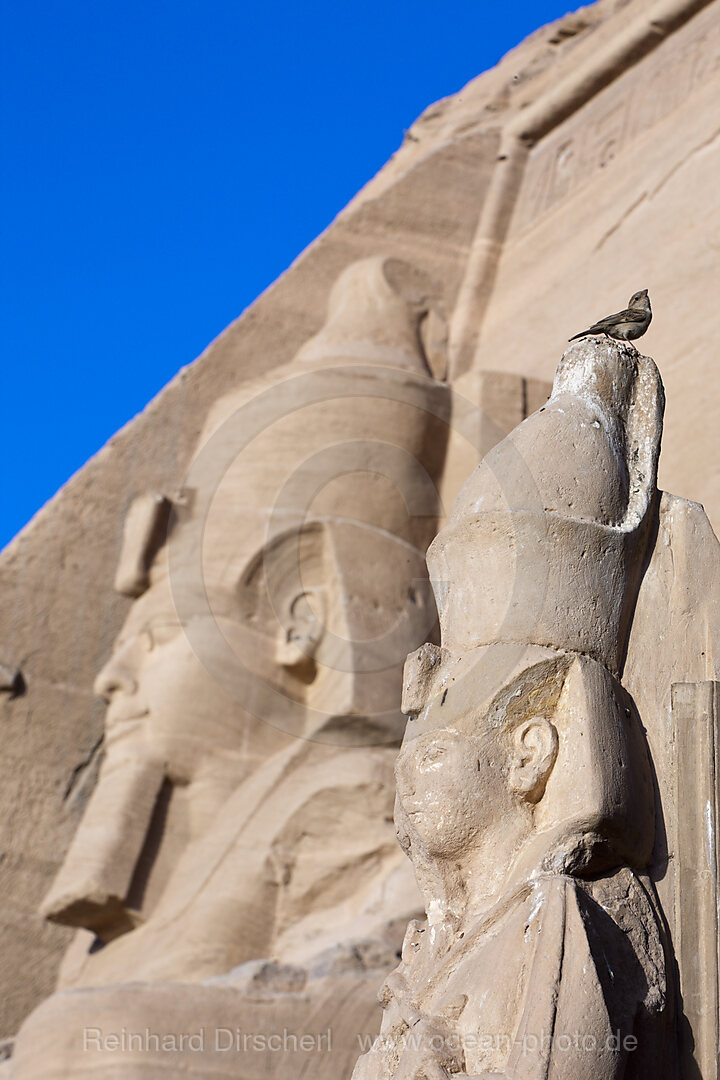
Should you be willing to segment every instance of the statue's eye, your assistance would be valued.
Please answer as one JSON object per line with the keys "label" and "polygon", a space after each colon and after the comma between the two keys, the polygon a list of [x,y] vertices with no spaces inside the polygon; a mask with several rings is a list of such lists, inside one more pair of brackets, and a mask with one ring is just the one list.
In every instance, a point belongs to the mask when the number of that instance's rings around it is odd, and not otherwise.
{"label": "statue's eye", "polygon": [[176,623],[159,623],[147,628],[144,632],[149,642],[150,649],[157,647],[170,642],[178,635],[180,628]]}

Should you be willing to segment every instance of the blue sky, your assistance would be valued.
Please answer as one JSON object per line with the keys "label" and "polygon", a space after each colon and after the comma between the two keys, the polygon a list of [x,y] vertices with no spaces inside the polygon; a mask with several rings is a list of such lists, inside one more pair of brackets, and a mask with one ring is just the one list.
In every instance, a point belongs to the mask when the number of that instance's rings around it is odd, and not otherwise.
{"label": "blue sky", "polygon": [[425,0],[363,0],[355,6],[322,0],[251,4],[241,0],[3,0],[0,34],[1,265],[2,384],[0,546],[4,545],[81,465],[260,293],[326,225],[398,147],[407,128],[432,101],[457,91],[533,30],[575,6],[571,0],[429,2]]}

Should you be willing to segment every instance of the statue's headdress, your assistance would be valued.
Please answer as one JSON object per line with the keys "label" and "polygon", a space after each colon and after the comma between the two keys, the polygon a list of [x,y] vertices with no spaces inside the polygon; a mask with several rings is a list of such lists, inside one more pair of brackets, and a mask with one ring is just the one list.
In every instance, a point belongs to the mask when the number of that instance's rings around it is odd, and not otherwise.
{"label": "statue's headdress", "polygon": [[489,452],[459,493],[446,524],[429,549],[427,559],[440,617],[443,646],[455,653],[497,641],[542,645],[589,655],[616,674],[621,668],[656,485],[664,399],[659,373],[653,361],[615,345],[585,341],[569,349],[560,363],[549,402]]}

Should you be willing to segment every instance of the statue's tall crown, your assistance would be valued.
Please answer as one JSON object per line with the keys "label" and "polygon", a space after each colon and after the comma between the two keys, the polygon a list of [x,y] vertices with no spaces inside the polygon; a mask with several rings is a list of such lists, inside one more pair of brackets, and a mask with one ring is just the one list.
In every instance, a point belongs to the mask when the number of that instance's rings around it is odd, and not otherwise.
{"label": "statue's tall crown", "polygon": [[616,674],[621,669],[656,486],[664,398],[660,376],[652,360],[616,343],[586,339],[568,349],[559,366],[550,400],[490,452],[461,489],[446,524],[429,549],[427,559],[441,623],[443,649],[456,656],[494,642],[536,645],[588,655]]}

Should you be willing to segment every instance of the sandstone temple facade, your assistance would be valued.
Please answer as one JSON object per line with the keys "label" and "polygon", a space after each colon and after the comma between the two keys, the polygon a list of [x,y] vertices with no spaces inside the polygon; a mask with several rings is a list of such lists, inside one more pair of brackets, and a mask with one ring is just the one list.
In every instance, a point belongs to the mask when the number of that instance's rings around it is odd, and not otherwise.
{"label": "sandstone temple facade", "polygon": [[[423,113],[391,160],[285,274],[67,484],[0,556],[0,707],[4,736],[0,870],[0,1078],[313,1077],[331,1080],[439,1080],[452,1076],[541,1080],[718,1080],[720,1069],[720,375],[720,0],[602,0],[534,33],[490,71]],[[599,335],[566,340],[644,288],[652,295],[653,321],[637,345]]]}

